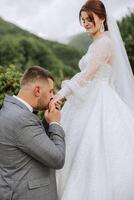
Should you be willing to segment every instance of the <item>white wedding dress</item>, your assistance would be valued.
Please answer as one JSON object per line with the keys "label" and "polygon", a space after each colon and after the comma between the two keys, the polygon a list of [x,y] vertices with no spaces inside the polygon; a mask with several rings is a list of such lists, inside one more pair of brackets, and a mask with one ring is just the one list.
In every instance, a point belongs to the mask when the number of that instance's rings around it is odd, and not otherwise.
{"label": "white wedding dress", "polygon": [[110,80],[112,72],[112,62],[114,55],[114,51],[112,47],[112,43],[110,39],[107,35],[103,35],[102,37],[95,40],[90,46],[86,54],[82,58],[79,63],[79,65],[81,72],[77,74],[69,81],[64,81],[61,92],[67,99],[67,100],[62,110],[62,119],[61,123],[66,133],[66,157],[65,164],[62,170],[57,171],[57,183],[59,200],[134,200],[134,113],[120,95],[117,93],[115,88],[110,84]]}

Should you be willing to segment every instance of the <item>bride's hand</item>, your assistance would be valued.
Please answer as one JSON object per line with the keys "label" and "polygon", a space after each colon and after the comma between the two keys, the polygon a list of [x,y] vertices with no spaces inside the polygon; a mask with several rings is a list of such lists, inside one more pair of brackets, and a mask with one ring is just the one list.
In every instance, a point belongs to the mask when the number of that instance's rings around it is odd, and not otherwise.
{"label": "bride's hand", "polygon": [[54,106],[58,109],[60,109],[60,107],[62,103],[62,102],[64,99],[64,97],[58,94],[56,94],[53,98],[49,104],[51,106],[56,105]]}

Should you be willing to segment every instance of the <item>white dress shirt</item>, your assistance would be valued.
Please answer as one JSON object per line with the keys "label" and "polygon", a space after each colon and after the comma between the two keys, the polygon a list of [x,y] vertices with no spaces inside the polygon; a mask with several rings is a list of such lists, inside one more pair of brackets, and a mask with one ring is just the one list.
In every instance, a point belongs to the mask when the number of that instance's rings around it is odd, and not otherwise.
{"label": "white dress shirt", "polygon": [[32,112],[33,112],[33,107],[25,101],[20,98],[17,96],[14,95],[12,96],[21,102]]}

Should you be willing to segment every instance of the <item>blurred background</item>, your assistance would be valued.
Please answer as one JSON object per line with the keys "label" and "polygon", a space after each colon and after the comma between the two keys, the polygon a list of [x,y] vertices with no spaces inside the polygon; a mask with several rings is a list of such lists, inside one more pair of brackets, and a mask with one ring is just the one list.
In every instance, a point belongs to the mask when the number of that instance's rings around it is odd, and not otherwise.
{"label": "blurred background", "polygon": [[[78,63],[80,59],[85,52],[92,41],[90,37],[84,32],[84,30],[79,23],[79,11],[81,7],[85,2],[85,0],[32,0],[28,1],[24,0],[0,0],[0,106],[2,105],[3,99],[6,93],[11,94],[17,94],[19,87],[19,81],[21,76],[25,69],[34,65],[39,65],[51,71],[55,78],[56,82],[56,89],[60,88],[61,80],[72,77],[75,73],[79,71],[78,67]],[[114,16],[118,23],[129,58],[130,64],[134,73],[134,4],[134,0],[103,0],[111,15]]]}

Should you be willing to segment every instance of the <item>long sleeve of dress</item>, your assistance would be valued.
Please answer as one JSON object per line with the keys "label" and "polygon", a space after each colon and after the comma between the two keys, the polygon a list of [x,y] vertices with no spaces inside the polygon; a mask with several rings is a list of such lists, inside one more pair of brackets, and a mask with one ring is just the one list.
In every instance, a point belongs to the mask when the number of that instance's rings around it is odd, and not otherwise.
{"label": "long sleeve of dress", "polygon": [[101,38],[94,42],[89,49],[86,56],[88,61],[87,62],[85,69],[78,73],[69,80],[62,83],[62,88],[58,93],[59,95],[63,97],[67,97],[71,95],[74,92],[82,87],[89,81],[93,79],[94,79],[95,75],[98,70],[102,65],[107,63],[110,61],[112,52],[111,46],[111,42],[109,38]]}

